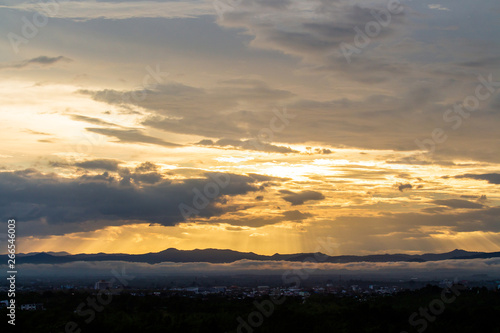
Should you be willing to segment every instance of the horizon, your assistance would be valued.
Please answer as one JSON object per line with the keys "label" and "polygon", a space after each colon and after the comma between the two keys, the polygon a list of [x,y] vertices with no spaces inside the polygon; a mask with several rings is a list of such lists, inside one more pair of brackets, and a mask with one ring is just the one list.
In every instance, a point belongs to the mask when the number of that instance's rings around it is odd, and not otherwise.
{"label": "horizon", "polygon": [[[365,255],[382,253],[445,253],[461,247],[478,252],[500,252],[500,162],[498,140],[500,93],[498,6],[497,0],[447,2],[374,0],[311,1],[306,4],[299,0],[231,1],[220,7],[220,0],[74,2],[65,0],[53,3],[21,1],[0,6],[0,28],[6,32],[0,57],[0,141],[0,203],[2,220],[15,219],[17,248],[23,252],[118,253],[136,254],[162,251],[166,248],[185,250],[212,248],[263,254],[324,252],[329,255]],[[3,253],[6,238],[0,238]]]}
{"label": "horizon", "polygon": [[[128,253],[120,252],[107,252],[85,253],[82,252],[78,253],[72,253],[65,251],[60,251],[56,252],[52,251],[28,252],[22,252],[18,253],[19,255],[36,254],[44,253],[48,254],[55,253],[64,253],[69,255],[88,254],[117,254],[138,255],[143,254],[158,253],[170,250],[175,250],[188,252],[189,251],[200,251],[209,250],[230,251],[242,253],[247,253],[260,255],[264,256],[283,255],[304,254],[308,254],[319,253],[328,255],[327,253],[319,252],[314,252],[282,253],[277,253],[269,254],[259,253],[251,251],[250,252],[236,251],[231,249],[215,248],[204,248],[202,249],[198,248],[185,250],[181,250],[176,248],[168,248],[161,251],[155,252]],[[454,250],[443,252],[436,252],[414,253],[387,253],[389,252],[381,253],[359,254],[355,255],[351,254],[336,254],[331,256],[359,256],[386,255],[394,255],[398,254],[409,255],[442,254],[451,253],[461,251],[471,253],[489,253],[500,252],[498,251],[489,252],[479,251],[472,251],[461,249],[454,249]],[[0,253],[0,255],[7,255],[7,253]]]}

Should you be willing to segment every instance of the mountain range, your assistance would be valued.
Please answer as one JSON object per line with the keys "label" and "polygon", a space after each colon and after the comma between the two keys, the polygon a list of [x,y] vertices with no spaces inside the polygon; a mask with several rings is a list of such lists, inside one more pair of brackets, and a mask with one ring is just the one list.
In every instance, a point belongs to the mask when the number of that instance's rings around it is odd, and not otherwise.
{"label": "mountain range", "polygon": [[197,262],[220,263],[229,263],[241,260],[270,261],[290,261],[294,262],[311,260],[312,257],[317,261],[333,263],[372,262],[417,262],[436,261],[454,259],[480,259],[500,257],[500,252],[484,253],[486,252],[471,252],[456,249],[450,252],[437,254],[429,253],[420,255],[398,254],[380,254],[359,256],[355,255],[350,255],[330,256],[320,253],[275,254],[270,256],[256,254],[252,252],[241,252],[229,250],[211,249],[179,250],[174,248],[170,248],[163,251],[155,253],[137,254],[108,254],[104,253],[90,254],[78,254],[74,255],[63,252],[49,252],[18,254],[17,263],[20,264],[26,263],[35,264],[57,264],[81,261],[89,262],[102,261],[117,261],[134,262],[154,264],[164,262]]}

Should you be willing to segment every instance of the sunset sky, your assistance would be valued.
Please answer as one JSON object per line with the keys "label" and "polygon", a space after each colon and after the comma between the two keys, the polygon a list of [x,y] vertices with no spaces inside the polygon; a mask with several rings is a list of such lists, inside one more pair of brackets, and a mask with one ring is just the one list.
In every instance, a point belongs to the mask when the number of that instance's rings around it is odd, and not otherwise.
{"label": "sunset sky", "polygon": [[334,244],[328,254],[409,253],[444,252],[458,248],[473,251],[500,251],[500,2],[496,0],[400,0],[238,0],[160,1],[118,0],[78,1],[0,1],[0,209],[2,221],[15,216],[17,223],[18,252],[63,251],[71,253],[120,252],[133,254],[173,249],[217,248],[265,254],[318,251],[322,239]]}

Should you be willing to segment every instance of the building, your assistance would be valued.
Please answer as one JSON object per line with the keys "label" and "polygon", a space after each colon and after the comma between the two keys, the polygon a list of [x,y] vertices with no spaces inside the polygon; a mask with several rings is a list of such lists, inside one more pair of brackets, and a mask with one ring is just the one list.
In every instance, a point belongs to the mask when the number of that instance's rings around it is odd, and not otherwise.
{"label": "building", "polygon": [[214,287],[213,288],[214,292],[217,293],[225,293],[227,288],[226,286],[216,286]]}
{"label": "building", "polygon": [[111,289],[112,287],[112,283],[104,280],[101,280],[97,282],[96,281],[94,289],[96,290]]}
{"label": "building", "polygon": [[40,310],[44,310],[44,308],[43,303],[38,303],[34,304],[24,304],[20,306],[20,309],[23,310],[33,311]]}

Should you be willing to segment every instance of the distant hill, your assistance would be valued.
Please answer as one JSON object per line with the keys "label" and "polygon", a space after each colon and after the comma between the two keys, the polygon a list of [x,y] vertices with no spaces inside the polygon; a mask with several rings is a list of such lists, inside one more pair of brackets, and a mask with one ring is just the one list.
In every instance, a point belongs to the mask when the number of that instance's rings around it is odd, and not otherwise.
{"label": "distant hill", "polygon": [[500,257],[500,252],[487,253],[479,252],[470,252],[462,250],[456,250],[446,253],[437,254],[429,253],[421,255],[395,254],[383,254],[360,256],[351,255],[333,256],[329,256],[319,253],[275,254],[271,256],[263,255],[259,255],[252,252],[241,252],[229,250],[210,249],[180,250],[174,248],[170,248],[163,251],[155,253],[149,253],[136,255],[132,254],[108,254],[104,253],[90,254],[79,254],[73,255],[61,253],[40,253],[20,254],[18,258],[18,264],[26,263],[35,264],[57,264],[80,261],[92,262],[99,261],[119,261],[145,263],[153,264],[164,262],[196,262],[219,263],[229,263],[241,260],[272,261],[290,261],[294,262],[310,260],[312,258],[322,258],[321,262],[338,263],[363,262],[417,262],[436,261],[454,259],[480,259]]}
{"label": "distant hill", "polygon": [[71,255],[70,253],[64,251],[58,252],[52,252],[48,251],[50,252],[39,252],[21,253],[17,254],[16,256],[20,257],[27,256],[32,256],[37,254],[44,253],[54,256],[58,256]]}

